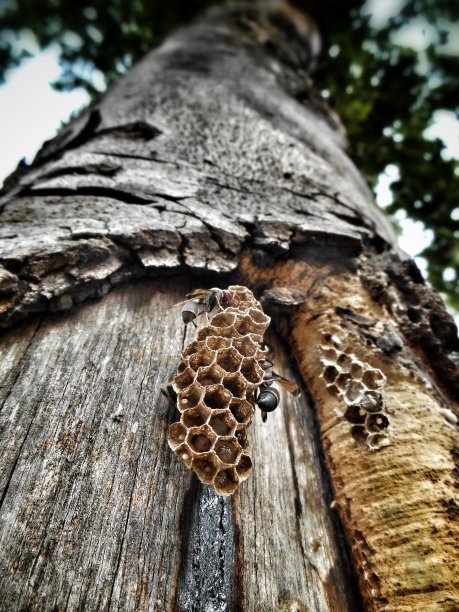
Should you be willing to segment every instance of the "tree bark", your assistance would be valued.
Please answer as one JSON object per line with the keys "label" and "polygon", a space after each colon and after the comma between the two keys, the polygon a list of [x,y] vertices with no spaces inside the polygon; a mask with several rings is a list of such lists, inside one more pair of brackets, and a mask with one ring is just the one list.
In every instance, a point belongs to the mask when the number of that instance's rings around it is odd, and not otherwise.
{"label": "tree bark", "polygon": [[[2,609],[172,610],[359,610],[455,610],[459,607],[457,486],[459,479],[456,415],[459,387],[457,330],[439,298],[424,283],[414,265],[396,248],[393,233],[347,154],[341,125],[312,88],[309,74],[317,51],[317,35],[312,21],[290,9],[238,5],[216,9],[148,55],[99,100],[44,147],[30,169],[17,171],[7,183],[2,197],[0,263],[0,321],[5,330],[2,339],[1,433],[4,458],[2,469]],[[302,398],[282,397],[282,407],[263,425],[259,417],[250,429],[254,474],[231,499],[221,498],[196,480],[167,447],[167,429],[177,416],[158,391],[174,375],[180,352],[193,336],[182,328],[178,311],[171,308],[194,286],[231,284],[244,283],[256,291],[277,323],[270,342],[275,348],[277,370],[304,383]],[[327,361],[333,353],[381,376],[380,399],[389,425],[386,445],[375,451],[357,443],[363,426],[342,417],[351,380]]]}

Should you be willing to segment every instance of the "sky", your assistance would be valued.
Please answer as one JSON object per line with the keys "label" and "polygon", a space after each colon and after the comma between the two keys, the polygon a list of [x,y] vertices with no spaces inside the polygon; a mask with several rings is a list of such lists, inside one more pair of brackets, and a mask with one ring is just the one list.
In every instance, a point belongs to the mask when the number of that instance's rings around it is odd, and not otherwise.
{"label": "sky", "polygon": [[[21,158],[30,163],[43,142],[56,134],[60,126],[89,102],[89,94],[81,87],[68,92],[58,92],[50,85],[59,75],[61,70],[58,62],[59,50],[58,45],[52,45],[43,51],[37,51],[31,38],[30,50],[37,55],[24,61],[20,67],[10,71],[4,85],[0,86],[0,184],[14,170]],[[417,255],[432,241],[432,232],[421,222],[408,219],[403,211],[399,211],[397,220],[403,231],[399,239],[401,248],[415,259],[422,272],[426,272],[426,261]],[[446,143],[446,156],[459,158],[459,122],[451,111],[437,111],[432,124],[425,133],[432,138],[440,138]],[[419,49],[420,57],[431,35],[429,23],[412,22],[397,34],[399,43]],[[392,202],[391,183],[398,179],[398,168],[391,163],[380,176],[376,191],[377,202],[383,208]],[[400,6],[401,0],[369,0],[367,7],[375,26],[382,24]],[[459,53],[459,36],[451,36],[451,53]]]}

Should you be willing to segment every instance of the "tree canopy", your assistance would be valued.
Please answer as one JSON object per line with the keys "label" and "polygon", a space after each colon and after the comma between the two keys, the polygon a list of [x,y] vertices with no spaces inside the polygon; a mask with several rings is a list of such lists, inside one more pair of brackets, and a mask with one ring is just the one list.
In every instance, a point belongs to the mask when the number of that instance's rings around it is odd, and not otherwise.
{"label": "tree canopy", "polygon": [[[362,0],[343,2],[303,0],[291,0],[292,4],[307,10],[317,21],[324,40],[324,48],[315,78],[323,96],[337,112],[346,127],[354,160],[373,188],[388,164],[398,167],[399,178],[391,185],[394,200],[387,210],[392,215],[403,209],[412,219],[423,221],[433,232],[433,241],[421,254],[428,260],[428,278],[437,289],[446,293],[451,305],[459,310],[459,203],[459,169],[457,160],[447,158],[443,141],[426,137],[426,130],[433,123],[436,111],[447,110],[459,117],[459,58],[451,53],[454,32],[453,25],[459,19],[459,4],[454,0],[401,0],[391,16],[382,25],[371,19],[368,4]],[[19,64],[28,53],[21,41],[25,31],[31,30],[42,48],[54,42],[60,44],[62,73],[55,86],[63,90],[82,85],[95,96],[98,92],[94,77],[98,70],[108,84],[119,76],[135,61],[163,39],[170,30],[185,23],[216,0],[167,0],[82,0],[77,7],[69,0],[6,0],[0,6],[0,80],[8,69]],[[425,44],[422,50],[403,45],[398,34],[410,25],[425,31]]]}

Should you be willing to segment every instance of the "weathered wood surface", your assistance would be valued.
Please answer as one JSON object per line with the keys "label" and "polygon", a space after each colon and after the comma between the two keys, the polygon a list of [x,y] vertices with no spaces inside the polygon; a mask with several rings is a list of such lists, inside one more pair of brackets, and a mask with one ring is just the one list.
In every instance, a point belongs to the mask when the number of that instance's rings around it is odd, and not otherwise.
{"label": "weathered wood surface", "polygon": [[[234,498],[220,498],[178,462],[167,444],[167,428],[177,415],[160,393],[160,386],[172,376],[185,338],[178,310],[169,308],[183,296],[188,281],[144,281],[115,291],[98,302],[83,306],[65,315],[47,316],[23,329],[20,343],[16,332],[7,332],[0,340],[2,375],[1,445],[4,452],[1,475],[2,497],[0,534],[1,566],[0,573],[1,609],[6,610],[213,610],[355,610],[359,608],[334,511],[330,509],[331,491],[324,467],[313,413],[304,395],[300,399],[284,398],[283,407],[262,424],[259,413],[252,427],[251,448],[255,472]],[[283,347],[273,338],[272,342],[282,372],[294,377]]]}
{"label": "weathered wood surface", "polygon": [[265,13],[253,5],[232,10],[226,9],[171,37],[160,49],[148,55],[112,87],[109,92],[43,148],[31,169],[8,180],[0,205],[0,324],[6,326],[32,312],[67,309],[75,302],[106,293],[119,282],[149,274],[169,274],[181,270],[196,274],[235,272],[243,247],[254,246],[280,253],[315,240],[345,244],[358,251],[366,239],[395,242],[387,221],[373,204],[369,189],[345,152],[344,134],[312,90],[308,70],[313,60],[315,33],[311,25],[289,22],[291,15],[275,12]]}

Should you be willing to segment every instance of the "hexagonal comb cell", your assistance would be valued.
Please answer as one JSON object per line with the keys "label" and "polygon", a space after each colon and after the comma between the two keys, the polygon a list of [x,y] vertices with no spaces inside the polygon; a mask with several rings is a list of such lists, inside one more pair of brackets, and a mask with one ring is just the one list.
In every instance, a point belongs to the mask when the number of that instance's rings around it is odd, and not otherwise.
{"label": "hexagonal comb cell", "polygon": [[207,425],[202,425],[204,426],[189,429],[186,441],[188,445],[194,452],[198,453],[202,453],[210,451],[216,439],[216,436],[212,429]]}
{"label": "hexagonal comb cell", "polygon": [[338,375],[338,371],[336,367],[333,365],[328,365],[325,369],[324,368],[323,377],[327,383],[333,383],[336,379]]}
{"label": "hexagonal comb cell", "polygon": [[354,404],[359,403],[362,399],[364,395],[364,388],[362,384],[358,381],[351,381],[348,386],[345,395],[345,401],[350,404]]}
{"label": "hexagonal comb cell", "polygon": [[195,373],[192,369],[187,367],[183,372],[174,378],[173,382],[173,386],[177,393],[182,391],[191,385],[194,381]]}
{"label": "hexagonal comb cell", "polygon": [[342,391],[345,391],[351,379],[347,373],[342,373],[337,376],[335,383],[338,388]]}
{"label": "hexagonal comb cell", "polygon": [[381,413],[374,413],[372,414],[367,414],[366,420],[365,422],[365,426],[368,432],[373,433],[378,433],[386,429],[389,425],[389,419],[385,414]]}
{"label": "hexagonal comb cell", "polygon": [[351,429],[351,434],[358,446],[365,447],[366,445],[367,433],[364,426],[360,425],[354,425]]}
{"label": "hexagonal comb cell", "polygon": [[264,314],[260,308],[251,308],[248,312],[249,315],[254,323],[267,327],[270,321],[270,318],[265,314]]}
{"label": "hexagonal comb cell", "polygon": [[217,336],[210,336],[206,338],[206,343],[207,347],[213,350],[217,350],[227,348],[231,346],[231,338],[225,338]]}
{"label": "hexagonal comb cell", "polygon": [[206,484],[210,484],[214,478],[218,470],[219,465],[213,453],[208,453],[193,459],[192,468],[195,472],[201,481]]}
{"label": "hexagonal comb cell", "polygon": [[238,337],[238,333],[235,329],[234,326],[222,327],[219,328],[212,325],[210,325],[201,329],[198,333],[198,340],[205,340],[206,337],[211,336],[219,336],[225,338],[229,338]]}
{"label": "hexagonal comb cell", "polygon": [[241,373],[248,382],[254,384],[260,384],[262,380],[263,376],[263,371],[253,358],[247,358],[243,360],[240,371]]}
{"label": "hexagonal comb cell", "polygon": [[243,337],[234,339],[232,345],[236,349],[237,349],[239,353],[245,357],[249,357],[254,356],[258,349],[259,345],[255,342],[248,336]]}
{"label": "hexagonal comb cell", "polygon": [[360,403],[362,408],[366,411],[372,413],[376,413],[381,411],[384,407],[384,402],[383,397],[381,393],[376,391],[367,391],[364,396]]}
{"label": "hexagonal comb cell", "polygon": [[193,341],[183,350],[181,355],[182,359],[184,359],[189,356],[200,351],[205,344],[203,341]]}
{"label": "hexagonal comb cell", "polygon": [[238,424],[238,428],[246,427],[250,422],[253,416],[254,412],[254,408],[249,402],[245,400],[241,400],[233,399],[231,403],[229,408],[231,412]]}
{"label": "hexagonal comb cell", "polygon": [[348,354],[344,353],[339,353],[341,354],[338,354],[336,362],[339,367],[342,371],[347,371],[350,367],[352,363],[352,359]]}
{"label": "hexagonal comb cell", "polygon": [[202,386],[206,386],[218,384],[221,382],[224,375],[224,372],[219,366],[213,365],[212,366],[201,368],[198,372],[196,379]]}
{"label": "hexagonal comb cell", "polygon": [[248,438],[247,434],[245,430],[240,430],[235,432],[235,436],[240,445],[243,450],[245,450],[248,448],[249,444]]}
{"label": "hexagonal comb cell", "polygon": [[239,476],[240,481],[247,479],[251,472],[252,468],[252,461],[249,455],[242,454],[240,458],[236,467],[236,470]]}
{"label": "hexagonal comb cell", "polygon": [[187,429],[182,423],[176,422],[171,425],[169,429],[169,444],[174,451],[178,446],[184,442],[186,437]]}
{"label": "hexagonal comb cell", "polygon": [[233,437],[227,437],[225,438],[219,438],[215,445],[215,452],[217,456],[223,464],[227,464],[232,465],[237,461],[238,457],[242,450],[237,440]]}
{"label": "hexagonal comb cell", "polygon": [[191,465],[192,459],[192,452],[191,450],[186,443],[183,443],[175,449],[175,453],[178,459],[182,462],[188,467],[192,466]]}
{"label": "hexagonal comb cell", "polygon": [[236,421],[231,413],[227,410],[223,410],[214,412],[211,417],[209,422],[209,426],[214,430],[217,435],[221,436],[232,435],[237,425]]}
{"label": "hexagonal comb cell", "polygon": [[227,389],[232,393],[233,397],[240,398],[244,398],[247,384],[244,378],[237,372],[233,374],[227,375],[223,378],[223,386]]}
{"label": "hexagonal comb cell", "polygon": [[337,358],[337,354],[336,350],[332,347],[321,347],[321,355],[323,360],[329,362],[335,363]]}
{"label": "hexagonal comb cell", "polygon": [[218,351],[216,364],[217,363],[225,372],[229,373],[236,372],[239,368],[242,361],[242,355],[234,348],[229,348],[227,349],[223,349]]}
{"label": "hexagonal comb cell", "polygon": [[211,323],[213,327],[219,328],[231,326],[233,325],[235,319],[235,315],[231,313],[227,312],[221,312],[213,317]]}
{"label": "hexagonal comb cell", "polygon": [[208,419],[210,414],[210,410],[201,404],[195,407],[186,410],[182,413],[182,417],[181,419],[183,423],[187,428],[194,427],[198,427],[206,423]]}
{"label": "hexagonal comb cell", "polygon": [[234,328],[243,336],[252,332],[258,332],[258,325],[253,322],[251,318],[247,315],[238,315],[238,316],[234,324]]}
{"label": "hexagonal comb cell", "polygon": [[368,369],[363,373],[362,378],[362,383],[370,389],[375,390],[379,388],[384,385],[385,380],[385,376],[380,370],[376,369]]}
{"label": "hexagonal comb cell", "polygon": [[348,422],[355,424],[364,424],[366,416],[366,412],[358,405],[350,405],[346,410],[344,417]]}
{"label": "hexagonal comb cell", "polygon": [[363,364],[355,360],[352,364],[349,372],[353,379],[357,380],[361,379],[363,371]]}
{"label": "hexagonal comb cell", "polygon": [[367,444],[370,450],[377,450],[385,446],[390,445],[390,438],[386,435],[382,433],[373,433],[368,436],[367,440]]}
{"label": "hexagonal comb cell", "polygon": [[212,385],[206,389],[204,399],[204,403],[208,408],[213,409],[223,409],[227,408],[230,402],[232,396],[230,392],[226,390],[220,385]]}
{"label": "hexagonal comb cell", "polygon": [[193,354],[189,356],[188,361],[189,366],[195,371],[197,371],[199,367],[204,367],[210,365],[214,361],[215,357],[215,352],[208,348],[204,347],[197,353]]}
{"label": "hexagonal comb cell", "polygon": [[201,386],[197,383],[192,383],[186,390],[181,392],[178,400],[179,410],[183,410],[194,407],[198,404],[203,396],[204,392]]}
{"label": "hexagonal comb cell", "polygon": [[221,495],[231,495],[236,489],[239,483],[239,480],[235,469],[227,468],[229,469],[224,469],[217,473],[213,481],[214,487],[217,493]]}

